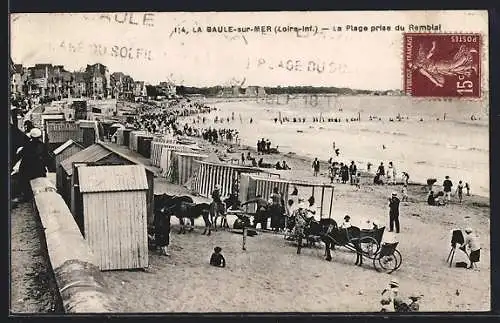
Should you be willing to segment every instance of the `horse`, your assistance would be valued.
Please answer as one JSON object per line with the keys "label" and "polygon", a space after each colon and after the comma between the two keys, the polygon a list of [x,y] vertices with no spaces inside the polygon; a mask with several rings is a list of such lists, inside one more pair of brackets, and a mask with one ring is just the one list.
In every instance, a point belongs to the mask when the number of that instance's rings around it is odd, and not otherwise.
{"label": "horse", "polygon": [[[154,200],[155,218],[158,216],[164,216],[168,214],[176,216],[179,220],[181,227],[179,233],[185,233],[185,218],[189,219],[191,224],[190,228],[190,232],[194,230],[194,219],[202,215],[205,222],[205,230],[203,234],[205,234],[208,227],[208,236],[211,232],[211,223],[208,214],[204,214],[203,212],[194,215],[189,212],[183,211],[178,208],[183,203],[194,204],[193,199],[189,196],[175,196],[166,194],[156,195],[155,193]],[[203,205],[199,207],[203,209]]]}
{"label": "horse", "polygon": [[353,226],[346,228],[339,228],[336,223],[334,223],[328,227],[326,234],[324,235],[325,249],[325,254],[327,262],[332,260],[330,249],[334,249],[335,245],[346,245],[349,243],[353,243],[356,253],[356,260],[355,265],[362,266],[363,262],[363,256],[360,239],[361,237],[361,231],[359,227]]}
{"label": "horse", "polygon": [[[186,196],[179,196],[164,194],[158,194],[160,195],[154,194],[155,215],[157,210],[158,211],[165,213],[168,209],[181,202],[194,203],[193,199],[189,196],[185,195]],[[181,227],[184,226],[184,220],[182,217],[175,215],[179,220]],[[191,225],[191,232],[194,227],[194,219],[190,219]]]}
{"label": "horse", "polygon": [[289,228],[295,229],[295,236],[297,240],[297,254],[301,254],[302,243],[302,239],[306,238],[307,244],[313,243],[319,240],[324,242],[326,246],[328,242],[326,235],[327,231],[330,226],[336,226],[336,222],[332,219],[321,219],[319,222],[315,220],[312,217],[308,218],[305,210],[296,210],[293,217],[291,217],[295,220],[289,221],[295,224],[293,227],[289,223]]}
{"label": "horse", "polygon": [[[210,209],[210,205],[207,203],[193,203],[181,201],[169,208],[168,212],[170,212],[180,219],[181,227],[179,233],[185,233],[186,231],[183,219],[186,218],[191,220],[191,223],[194,223],[194,219],[202,216],[204,220],[205,224],[205,229],[203,235],[207,233],[207,235],[211,235],[211,223],[209,219]],[[194,229],[191,225],[190,232]]]}
{"label": "horse", "polygon": [[332,260],[330,249],[334,249],[335,245],[345,245],[351,242],[354,246],[356,251],[356,260],[355,265],[361,266],[363,262],[361,245],[360,241],[361,231],[358,227],[352,226],[346,229],[339,228],[335,220],[331,219],[322,219],[318,222],[311,218],[307,218],[305,212],[301,210],[297,210],[294,217],[296,225],[295,226],[298,243],[297,250],[297,254],[300,254],[302,246],[302,239],[304,238],[308,239],[312,236],[317,236],[325,245],[325,260],[330,261]]}

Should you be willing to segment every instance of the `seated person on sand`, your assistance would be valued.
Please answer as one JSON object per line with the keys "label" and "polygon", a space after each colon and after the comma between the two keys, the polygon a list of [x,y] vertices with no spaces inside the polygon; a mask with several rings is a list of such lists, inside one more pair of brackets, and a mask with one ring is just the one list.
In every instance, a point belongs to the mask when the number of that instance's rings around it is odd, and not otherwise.
{"label": "seated person on sand", "polygon": [[284,170],[289,170],[291,169],[286,162],[286,161],[283,160],[281,168]]}
{"label": "seated person on sand", "polygon": [[263,160],[263,158],[260,158],[258,163],[258,167],[263,168],[271,168],[272,166],[271,164],[267,163],[266,164]]}
{"label": "seated person on sand", "polygon": [[279,161],[277,163],[276,161],[275,168],[277,170],[282,170],[283,169]]}
{"label": "seated person on sand", "polygon": [[430,191],[428,196],[427,201],[428,205],[435,206],[441,206],[445,204],[443,203],[445,202],[441,201],[439,197],[445,194],[440,195],[441,192],[435,195],[433,191]]}
{"label": "seated person on sand", "polygon": [[221,253],[221,248],[217,246],[217,247],[214,248],[214,252],[211,257],[210,260],[210,265],[224,268],[226,265],[225,259],[223,255]]}
{"label": "seated person on sand", "polygon": [[384,183],[382,179],[380,174],[377,173],[374,178],[373,183],[376,185],[383,185]]}

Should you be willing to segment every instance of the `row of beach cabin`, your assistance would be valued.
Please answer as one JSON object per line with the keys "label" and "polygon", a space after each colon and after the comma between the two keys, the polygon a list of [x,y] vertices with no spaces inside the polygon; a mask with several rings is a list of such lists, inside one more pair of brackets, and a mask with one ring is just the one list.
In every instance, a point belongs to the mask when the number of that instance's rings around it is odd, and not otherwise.
{"label": "row of beach cabin", "polygon": [[[116,145],[100,141],[98,128],[94,127],[93,143],[82,141],[81,132],[62,129],[73,129],[71,123],[63,125],[60,120],[58,128],[47,122],[47,132],[48,138],[68,139],[53,150],[57,190],[69,207],[84,237],[99,260],[100,270],[110,270],[140,268],[148,268],[148,252],[147,235],[148,229],[153,227],[154,181],[155,176],[163,177],[169,182],[190,187],[193,192],[208,199],[217,184],[222,185],[222,195],[227,196],[238,191],[240,201],[246,201],[260,195],[265,198],[269,198],[274,187],[278,187],[286,200],[293,189],[298,186],[302,194],[315,196],[321,205],[321,216],[330,216],[333,202],[333,185],[319,185],[281,179],[277,171],[222,162],[206,153],[201,152],[200,148],[192,144],[181,144],[177,140],[130,129],[118,129],[116,135]],[[251,213],[255,212],[253,205],[248,205],[246,211]],[[68,135],[57,137],[53,134],[66,132]]]}

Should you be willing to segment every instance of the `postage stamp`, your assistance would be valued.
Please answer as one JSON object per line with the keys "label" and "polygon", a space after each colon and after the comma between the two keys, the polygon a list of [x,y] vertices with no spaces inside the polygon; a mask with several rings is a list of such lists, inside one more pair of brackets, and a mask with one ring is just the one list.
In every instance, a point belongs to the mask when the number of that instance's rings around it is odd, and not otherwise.
{"label": "postage stamp", "polygon": [[480,58],[481,34],[428,34],[406,33],[404,37],[404,88],[407,95],[418,97],[466,97],[477,98],[481,97]]}

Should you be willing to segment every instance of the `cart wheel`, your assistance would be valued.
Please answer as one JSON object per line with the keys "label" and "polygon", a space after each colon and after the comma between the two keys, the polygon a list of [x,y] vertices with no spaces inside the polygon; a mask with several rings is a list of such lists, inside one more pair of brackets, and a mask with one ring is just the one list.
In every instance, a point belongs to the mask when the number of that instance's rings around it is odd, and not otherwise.
{"label": "cart wheel", "polygon": [[363,254],[363,256],[368,256],[366,257],[372,258],[377,254],[380,248],[380,246],[377,241],[377,240],[372,237],[367,236],[365,237],[360,238],[361,247]]}
{"label": "cart wheel", "polygon": [[395,270],[399,269],[402,263],[402,257],[399,251],[398,250],[394,250],[394,256],[396,259],[397,264],[395,269],[393,270]]}
{"label": "cart wheel", "polygon": [[378,257],[374,259],[374,266],[378,272],[385,272],[389,274],[396,270],[398,267],[398,261],[397,257],[394,252],[394,254],[382,256],[383,257]]}

